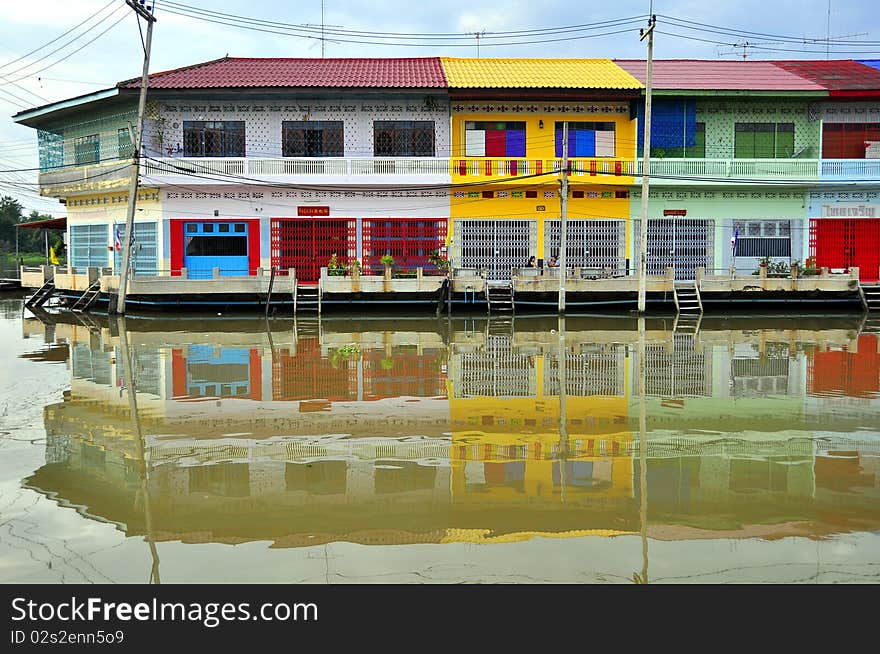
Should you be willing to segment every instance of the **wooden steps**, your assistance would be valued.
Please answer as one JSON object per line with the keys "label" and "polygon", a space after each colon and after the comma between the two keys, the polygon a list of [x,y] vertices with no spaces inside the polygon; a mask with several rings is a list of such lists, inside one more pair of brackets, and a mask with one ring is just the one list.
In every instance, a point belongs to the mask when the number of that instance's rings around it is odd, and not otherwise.
{"label": "wooden steps", "polygon": [[25,301],[25,306],[28,308],[40,307],[54,295],[56,288],[53,281],[46,281],[38,290]]}
{"label": "wooden steps", "polygon": [[690,282],[685,284],[677,283],[674,286],[674,297],[677,310],[679,314],[693,314],[698,315],[702,314],[703,309],[698,287],[695,282]]}
{"label": "wooden steps", "polygon": [[321,294],[319,285],[300,285],[298,282],[295,289],[294,302],[294,313],[297,314],[301,312],[306,313],[313,313],[317,315],[321,315]]}
{"label": "wooden steps", "polygon": [[488,313],[491,314],[494,312],[512,315],[514,312],[514,295],[512,282],[508,280],[506,281],[488,281],[485,289]]}
{"label": "wooden steps", "polygon": [[97,300],[100,296],[100,280],[96,280],[89,286],[71,307],[71,311],[80,313],[88,310]]}
{"label": "wooden steps", "polygon": [[860,285],[860,292],[865,310],[870,313],[876,312],[880,312],[880,284],[870,284],[866,285]]}

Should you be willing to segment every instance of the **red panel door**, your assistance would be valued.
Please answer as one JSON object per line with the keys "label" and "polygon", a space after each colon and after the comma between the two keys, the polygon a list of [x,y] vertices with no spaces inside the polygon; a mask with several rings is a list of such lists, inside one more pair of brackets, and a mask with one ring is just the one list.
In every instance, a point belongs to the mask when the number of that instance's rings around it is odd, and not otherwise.
{"label": "red panel door", "polygon": [[850,255],[849,266],[859,266],[859,278],[864,281],[877,281],[880,276],[880,219],[857,219],[846,222],[851,222]]}
{"label": "red panel door", "polygon": [[425,274],[431,274],[436,270],[429,260],[430,254],[439,250],[445,242],[447,223],[445,219],[399,218],[376,219],[363,220],[363,269],[366,274],[381,274],[384,268],[380,260],[386,253],[394,257],[394,270],[400,272],[411,272],[420,267],[425,268]]}
{"label": "red panel door", "polygon": [[810,255],[814,262],[815,267],[819,268],[824,267],[831,269],[842,269],[846,267],[845,244],[845,223],[850,221],[835,219],[811,219],[810,224],[810,244],[811,248]]}
{"label": "red panel door", "polygon": [[286,275],[290,268],[295,269],[298,280],[305,283],[316,283],[320,276],[320,267],[327,267],[331,256],[335,254],[340,264],[346,265],[356,254],[356,232],[355,221],[347,219],[273,218],[271,222],[271,250],[272,266],[278,268],[278,274]]}

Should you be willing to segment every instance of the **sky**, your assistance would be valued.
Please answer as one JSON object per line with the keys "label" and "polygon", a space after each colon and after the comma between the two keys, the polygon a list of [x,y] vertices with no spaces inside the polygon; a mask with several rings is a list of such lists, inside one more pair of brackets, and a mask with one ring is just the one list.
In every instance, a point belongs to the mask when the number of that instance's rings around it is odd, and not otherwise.
{"label": "sky", "polygon": [[[155,0],[155,23],[150,71],[156,72],[225,56],[258,57],[322,57],[336,57],[477,56],[484,57],[584,57],[645,58],[645,45],[637,36],[652,3],[648,0],[621,0],[609,4],[526,0],[451,0],[416,4],[387,0],[324,0],[325,41],[319,38],[322,19],[322,0]],[[27,209],[64,216],[64,208],[57,201],[3,185],[12,182],[36,182],[35,172],[2,172],[37,166],[37,132],[14,123],[11,117],[16,112],[115,85],[118,81],[140,76],[143,52],[134,12],[121,0],[6,0],[0,29],[0,194],[14,195]],[[829,0],[748,0],[707,2],[703,0],[654,0],[652,12],[658,16],[654,49],[655,58],[743,59],[783,59],[826,58],[826,46],[809,41],[831,35],[830,58],[880,58],[880,41],[880,29],[874,0],[830,0],[830,25],[828,20]],[[288,24],[312,26],[295,35],[245,29],[248,19]],[[214,23],[191,16],[199,10],[229,14],[232,25]],[[589,30],[565,31],[565,27],[621,20]],[[399,39],[393,45],[386,36],[396,33],[424,35]],[[755,34],[719,34],[711,26]],[[499,35],[528,30],[553,30],[542,34]],[[371,35],[337,34],[343,30],[375,33]],[[439,35],[457,36],[454,41]]]}

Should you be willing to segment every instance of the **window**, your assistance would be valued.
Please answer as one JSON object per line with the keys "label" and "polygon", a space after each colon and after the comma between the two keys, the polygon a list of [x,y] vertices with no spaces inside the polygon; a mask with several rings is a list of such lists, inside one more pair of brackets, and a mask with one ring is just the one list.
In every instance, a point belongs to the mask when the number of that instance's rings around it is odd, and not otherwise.
{"label": "window", "polygon": [[123,159],[132,157],[133,147],[128,128],[120,128],[117,133],[118,153],[118,158]]}
{"label": "window", "polygon": [[186,256],[208,256],[212,257],[225,256],[247,256],[247,236],[187,236],[185,252]]}
{"label": "window", "polygon": [[735,158],[791,158],[794,154],[794,123],[735,123]]}
{"label": "window", "polygon": [[[615,122],[568,122],[568,154],[572,157],[615,157]],[[562,146],[563,122],[556,122],[556,157],[562,157]]]}
{"label": "window", "polygon": [[344,152],[343,121],[282,121],[282,157],[342,157]]}
{"label": "window", "polygon": [[484,122],[466,121],[465,126],[465,156],[472,157],[524,157],[526,153],[526,144],[525,139],[526,129],[525,122]]}
{"label": "window", "polygon": [[433,157],[435,153],[434,121],[374,121],[374,156],[425,157]]}
{"label": "window", "polygon": [[97,224],[95,225],[75,225],[70,227],[70,262],[73,267],[83,271],[89,267],[103,267],[107,265],[108,253],[108,244],[109,226],[105,224]]}
{"label": "window", "polygon": [[75,164],[81,164],[99,163],[100,159],[100,141],[98,133],[86,136],[75,138],[73,142],[74,146]]}
{"label": "window", "polygon": [[184,155],[191,157],[245,157],[245,126],[244,121],[184,121]]}
{"label": "window", "polygon": [[825,123],[823,127],[822,157],[826,159],[864,159],[866,154],[866,143],[872,141],[880,141],[880,123]]}
{"label": "window", "polygon": [[735,257],[753,257],[757,258],[770,257],[791,257],[791,222],[787,220],[771,221],[749,221],[736,223],[735,233],[738,229],[735,251]]}
{"label": "window", "polygon": [[[136,274],[145,275],[157,275],[157,223],[137,222],[134,226],[134,239],[132,243],[131,265]],[[121,252],[114,250],[114,269],[119,272],[121,265]],[[120,242],[125,242],[126,225],[121,223],[115,226],[120,235]]]}

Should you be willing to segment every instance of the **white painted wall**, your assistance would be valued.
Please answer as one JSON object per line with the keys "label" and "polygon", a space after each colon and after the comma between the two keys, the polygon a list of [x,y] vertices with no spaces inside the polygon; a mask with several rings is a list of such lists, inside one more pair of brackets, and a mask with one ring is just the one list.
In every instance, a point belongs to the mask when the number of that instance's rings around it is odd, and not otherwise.
{"label": "white painted wall", "polygon": [[245,120],[246,156],[250,158],[281,157],[281,125],[284,120],[301,121],[333,120],[344,122],[344,157],[373,157],[373,120],[433,120],[435,124],[435,157],[449,157],[451,149],[449,110],[448,100],[435,96],[437,103],[430,109],[423,103],[427,94],[418,92],[407,96],[390,97],[385,95],[375,101],[338,99],[324,100],[237,101],[233,99],[221,101],[166,101],[158,103],[153,118],[145,129],[147,152],[152,156],[183,156],[183,121],[194,120],[214,121],[229,120]]}

